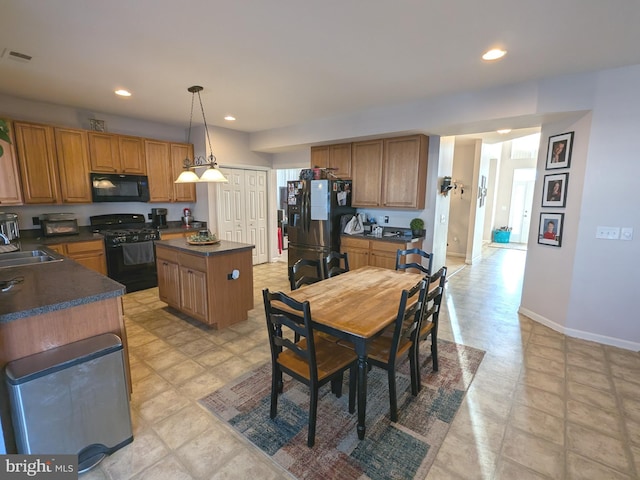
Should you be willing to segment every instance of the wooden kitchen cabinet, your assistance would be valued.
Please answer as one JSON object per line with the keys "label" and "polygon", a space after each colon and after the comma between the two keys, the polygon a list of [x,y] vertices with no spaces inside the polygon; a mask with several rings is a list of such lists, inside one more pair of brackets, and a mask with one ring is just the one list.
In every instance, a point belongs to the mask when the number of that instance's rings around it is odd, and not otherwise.
{"label": "wooden kitchen cabinet", "polygon": [[355,142],[352,146],[352,206],[357,207],[382,207],[381,193],[383,162],[383,155],[384,149],[383,140],[371,140],[373,141]]}
{"label": "wooden kitchen cabinet", "polygon": [[46,125],[18,122],[14,122],[14,130],[18,160],[22,182],[22,188],[25,204],[54,204],[60,201],[58,172],[56,162],[55,140],[53,127]]}
{"label": "wooden kitchen cabinet", "polygon": [[382,190],[382,207],[387,208],[424,209],[425,204],[428,139],[424,134],[403,137],[384,139],[384,160]]}
{"label": "wooden kitchen cabinet", "polygon": [[144,150],[144,139],[140,137],[112,134],[100,132],[88,132],[91,171],[99,173],[116,173],[136,175],[146,175],[147,171],[146,168]]}
{"label": "wooden kitchen cabinet", "polygon": [[150,193],[150,202],[196,202],[195,184],[175,184],[174,181],[179,175],[183,169],[184,159],[188,157],[193,160],[193,146],[188,144],[179,144],[153,140],[145,140],[145,154]]}
{"label": "wooden kitchen cabinet", "polygon": [[405,242],[390,242],[377,238],[373,239],[343,235],[341,238],[341,251],[348,254],[350,269],[353,270],[365,266],[373,266],[391,269],[395,269],[396,256],[399,249],[418,248],[422,248],[422,240],[409,241]]}
{"label": "wooden kitchen cabinet", "polygon": [[164,302],[170,305],[179,305],[181,292],[180,287],[178,256],[177,252],[164,249],[158,251],[156,256],[159,298]]}
{"label": "wooden kitchen cabinet", "polygon": [[185,229],[185,231],[181,232],[168,232],[160,231],[160,236],[162,240],[165,240],[181,238],[185,238],[187,234],[192,234],[194,231],[194,229]]}
{"label": "wooden kitchen cabinet", "polygon": [[208,309],[207,292],[208,294],[206,264],[199,258],[195,256],[186,254],[181,254],[180,259],[180,302],[182,311],[194,318],[207,323],[208,317]]}
{"label": "wooden kitchen cabinet", "polygon": [[418,209],[424,209],[426,188],[426,177],[428,146],[428,138],[424,135],[414,135],[410,136],[352,143],[352,163],[353,193],[352,205],[356,207]]}
{"label": "wooden kitchen cabinet", "polygon": [[47,248],[66,256],[74,260],[84,266],[106,276],[107,272],[106,259],[103,240],[87,240],[89,241],[70,242],[50,245],[46,245]]}
{"label": "wooden kitchen cabinet", "polygon": [[313,147],[311,149],[311,167],[330,168],[332,174],[341,179],[351,178],[352,174],[351,170],[352,160],[352,143]]}
{"label": "wooden kitchen cabinet", "polygon": [[13,133],[13,123],[7,119],[4,119],[9,129],[9,135],[11,143],[1,140],[0,143],[4,153],[0,158],[0,206],[7,205],[19,205],[23,204],[22,192],[21,192],[17,158],[15,147],[15,139]]}
{"label": "wooden kitchen cabinet", "polygon": [[82,130],[59,128],[54,128],[54,133],[56,149],[56,157],[60,186],[62,203],[92,203],[91,187],[89,179],[89,153],[87,132]]}

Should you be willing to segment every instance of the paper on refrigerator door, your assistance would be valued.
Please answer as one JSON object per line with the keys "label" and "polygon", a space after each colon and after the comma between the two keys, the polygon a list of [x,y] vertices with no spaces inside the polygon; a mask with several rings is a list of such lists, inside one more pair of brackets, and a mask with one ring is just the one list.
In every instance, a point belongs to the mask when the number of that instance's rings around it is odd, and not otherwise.
{"label": "paper on refrigerator door", "polygon": [[311,195],[310,202],[311,212],[310,210],[311,220],[327,220],[329,215],[328,188],[328,180],[313,180],[311,183]]}

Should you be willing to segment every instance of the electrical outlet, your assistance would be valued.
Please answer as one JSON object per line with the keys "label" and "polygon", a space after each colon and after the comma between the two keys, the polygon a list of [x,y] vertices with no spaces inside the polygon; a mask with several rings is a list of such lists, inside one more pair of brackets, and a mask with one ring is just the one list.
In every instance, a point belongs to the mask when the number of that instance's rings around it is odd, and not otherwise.
{"label": "electrical outlet", "polygon": [[620,239],[624,241],[631,241],[633,238],[633,228],[631,227],[622,227],[621,232]]}
{"label": "electrical outlet", "polygon": [[389,216],[384,216],[384,223],[387,224],[389,223]]}
{"label": "electrical outlet", "polygon": [[38,226],[40,225],[40,221],[39,217],[32,217],[32,222],[33,226]]}

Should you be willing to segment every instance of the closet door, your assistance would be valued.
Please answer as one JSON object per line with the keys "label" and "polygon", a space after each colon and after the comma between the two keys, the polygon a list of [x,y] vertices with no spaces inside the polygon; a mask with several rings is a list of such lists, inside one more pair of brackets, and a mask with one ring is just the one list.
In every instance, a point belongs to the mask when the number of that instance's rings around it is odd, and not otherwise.
{"label": "closet door", "polygon": [[264,171],[258,171],[246,170],[245,177],[246,221],[247,243],[251,243],[255,245],[253,252],[253,264],[267,263],[268,259],[267,220],[267,191],[266,187],[267,179],[267,173]]}
{"label": "closet door", "polygon": [[217,204],[219,229],[220,238],[230,241],[245,243],[247,237],[245,231],[246,218],[244,198],[245,182],[245,175],[243,170],[227,169],[220,169],[221,171],[229,181],[228,183],[221,183],[217,185],[218,189],[218,200]]}

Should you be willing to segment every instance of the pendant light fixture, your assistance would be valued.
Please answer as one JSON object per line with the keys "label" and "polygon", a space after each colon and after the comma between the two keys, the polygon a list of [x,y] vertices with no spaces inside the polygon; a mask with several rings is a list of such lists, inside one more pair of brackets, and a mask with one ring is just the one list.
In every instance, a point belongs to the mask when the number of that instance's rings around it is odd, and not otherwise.
{"label": "pendant light fixture", "polygon": [[[197,94],[199,101],[203,118],[206,136],[210,153],[209,157],[199,156],[194,156],[193,162],[187,157],[184,161],[184,169],[174,183],[216,182],[223,183],[229,182],[218,168],[216,158],[213,154],[205,115],[200,93],[204,88],[201,86],[192,86],[187,89],[192,95],[191,111],[190,120],[187,143],[191,143],[190,140],[195,95]],[[208,167],[200,177],[193,171],[198,167]]]}

